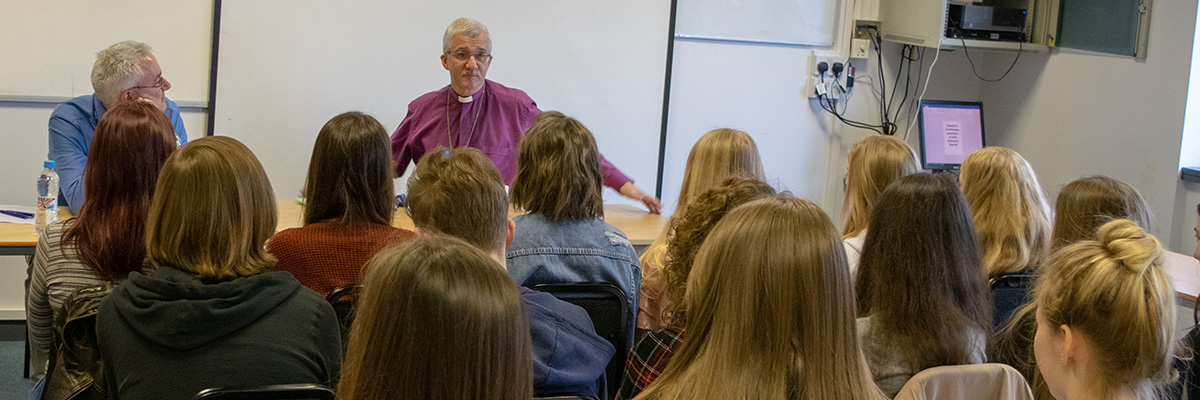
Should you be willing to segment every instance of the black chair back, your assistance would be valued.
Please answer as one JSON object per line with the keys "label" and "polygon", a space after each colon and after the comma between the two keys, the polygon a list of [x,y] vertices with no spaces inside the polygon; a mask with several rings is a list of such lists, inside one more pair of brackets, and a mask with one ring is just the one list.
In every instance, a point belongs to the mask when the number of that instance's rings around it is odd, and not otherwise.
{"label": "black chair back", "polygon": [[363,285],[359,284],[351,284],[334,289],[325,299],[330,303],[334,310],[339,322],[342,341],[342,350],[344,355],[346,350],[346,346],[348,342],[348,337],[353,320],[358,298]]}
{"label": "black chair back", "polygon": [[994,327],[999,330],[1006,324],[1017,309],[1028,302],[1036,277],[1035,275],[1024,275],[1014,274],[1012,275],[1002,275],[991,280],[991,288],[994,304]]}
{"label": "black chair back", "polygon": [[619,386],[624,370],[626,356],[632,344],[628,336],[629,328],[632,324],[626,298],[619,288],[609,283],[589,282],[579,283],[540,284],[531,287],[531,289],[551,294],[557,298],[581,307],[587,312],[593,323],[597,334],[612,344],[616,350],[605,371],[605,376],[601,391],[602,398],[609,398],[609,388],[615,391]]}
{"label": "black chair back", "polygon": [[289,384],[287,385],[274,385],[245,389],[212,388],[203,390],[196,395],[192,400],[335,400],[335,392],[327,387],[315,384]]}

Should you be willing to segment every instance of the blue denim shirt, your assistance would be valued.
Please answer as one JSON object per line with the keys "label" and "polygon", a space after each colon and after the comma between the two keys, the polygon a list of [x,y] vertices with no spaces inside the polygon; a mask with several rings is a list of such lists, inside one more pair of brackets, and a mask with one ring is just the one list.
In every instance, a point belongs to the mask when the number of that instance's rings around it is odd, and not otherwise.
{"label": "blue denim shirt", "polygon": [[[641,283],[641,270],[636,251],[624,233],[602,220],[568,221],[553,223],[539,214],[527,214],[514,217],[515,227],[514,238],[506,253],[508,272],[511,278],[521,286],[533,286],[537,284],[548,283],[600,282],[613,284],[625,294],[630,315],[629,341],[632,345]],[[619,354],[628,349],[617,349]]]}
{"label": "blue denim shirt", "polygon": [[[48,159],[56,161],[56,170],[60,179],[59,203],[68,205],[72,214],[78,214],[85,200],[84,182],[83,175],[95,129],[100,119],[106,111],[104,104],[94,95],[83,95],[59,104],[52,113],[48,123],[49,133],[49,150]],[[171,122],[180,145],[185,144],[188,140],[177,103],[165,98],[166,107],[165,114]]]}

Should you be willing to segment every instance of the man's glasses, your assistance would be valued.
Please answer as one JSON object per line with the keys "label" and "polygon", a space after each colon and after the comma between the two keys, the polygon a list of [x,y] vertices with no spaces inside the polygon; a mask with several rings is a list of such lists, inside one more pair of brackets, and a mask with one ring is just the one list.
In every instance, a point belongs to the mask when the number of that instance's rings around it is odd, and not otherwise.
{"label": "man's glasses", "polygon": [[468,61],[472,56],[478,62],[483,63],[489,63],[492,56],[488,53],[478,52],[480,53],[471,53],[463,51],[458,51],[460,52],[449,53],[456,61],[460,62],[464,62]]}
{"label": "man's glasses", "polygon": [[128,90],[137,89],[143,89],[147,88],[156,89],[161,89],[164,85],[164,81],[160,78],[156,83],[155,85],[147,86],[134,86],[129,88]]}

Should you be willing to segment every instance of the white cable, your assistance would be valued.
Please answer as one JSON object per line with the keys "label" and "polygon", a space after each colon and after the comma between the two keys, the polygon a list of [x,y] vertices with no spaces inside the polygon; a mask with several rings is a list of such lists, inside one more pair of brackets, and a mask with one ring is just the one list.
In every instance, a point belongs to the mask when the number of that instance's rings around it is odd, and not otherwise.
{"label": "white cable", "polygon": [[[927,91],[929,82],[932,76],[932,71],[940,55],[940,45],[935,52],[935,56],[927,73],[925,85],[917,101],[918,108],[920,107],[920,103]],[[910,131],[919,118],[912,118],[910,114],[910,124],[905,133],[904,137],[904,141],[907,141]]]}

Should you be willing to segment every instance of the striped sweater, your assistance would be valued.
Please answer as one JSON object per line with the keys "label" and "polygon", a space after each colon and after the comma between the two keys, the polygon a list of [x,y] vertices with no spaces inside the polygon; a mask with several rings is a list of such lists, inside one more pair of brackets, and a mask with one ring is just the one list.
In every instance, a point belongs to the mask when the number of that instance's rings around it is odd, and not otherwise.
{"label": "striped sweater", "polygon": [[73,244],[65,246],[62,243],[62,235],[66,226],[74,220],[57,221],[48,226],[39,237],[34,256],[26,302],[26,318],[30,343],[31,360],[35,373],[39,375],[45,372],[53,335],[53,323],[62,309],[63,303],[76,290],[105,283],[87,266],[80,260],[77,247]]}

